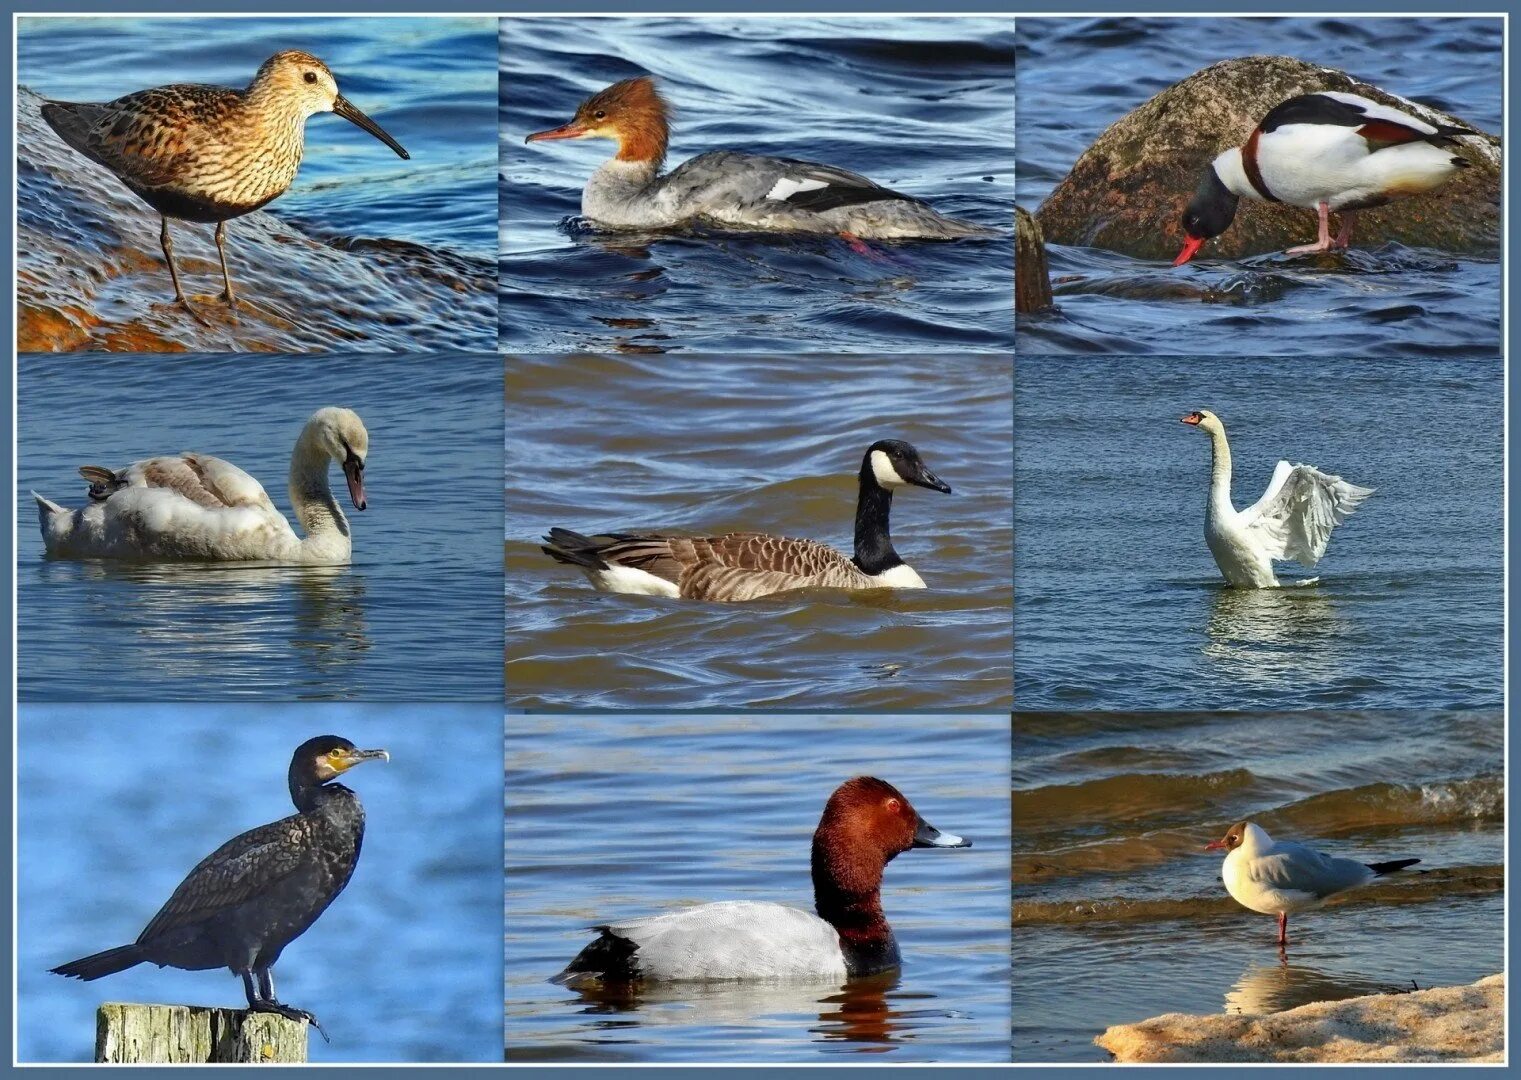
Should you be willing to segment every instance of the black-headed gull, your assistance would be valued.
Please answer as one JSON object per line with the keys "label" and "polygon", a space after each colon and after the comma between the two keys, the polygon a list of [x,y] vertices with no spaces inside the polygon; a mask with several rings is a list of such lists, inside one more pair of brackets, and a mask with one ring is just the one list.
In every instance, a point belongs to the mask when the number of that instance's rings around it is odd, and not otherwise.
{"label": "black-headed gull", "polygon": [[1293,842],[1275,841],[1264,829],[1248,820],[1233,825],[1221,839],[1207,844],[1205,850],[1226,852],[1221,874],[1229,895],[1249,910],[1278,916],[1278,945],[1286,946],[1288,913],[1316,909],[1334,896],[1420,862],[1415,857],[1367,864],[1351,859],[1330,856]]}

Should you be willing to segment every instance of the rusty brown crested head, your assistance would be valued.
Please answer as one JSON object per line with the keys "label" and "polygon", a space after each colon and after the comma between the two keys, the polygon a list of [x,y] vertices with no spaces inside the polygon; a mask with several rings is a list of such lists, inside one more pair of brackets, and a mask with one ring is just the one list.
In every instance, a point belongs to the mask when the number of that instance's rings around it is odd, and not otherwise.
{"label": "rusty brown crested head", "polygon": [[650,76],[639,76],[615,83],[586,99],[578,108],[572,120],[561,127],[531,134],[526,138],[526,142],[587,138],[607,138],[619,143],[618,160],[653,164],[657,170],[663,162],[669,139],[669,107]]}

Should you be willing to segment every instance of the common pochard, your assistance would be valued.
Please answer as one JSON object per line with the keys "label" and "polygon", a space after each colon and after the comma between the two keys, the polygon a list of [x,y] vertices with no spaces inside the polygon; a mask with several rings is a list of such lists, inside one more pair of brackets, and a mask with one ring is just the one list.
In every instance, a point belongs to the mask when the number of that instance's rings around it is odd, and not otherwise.
{"label": "common pochard", "polygon": [[598,934],[553,981],[573,987],[652,981],[787,980],[832,982],[894,970],[901,965],[899,948],[881,907],[880,890],[884,868],[896,855],[915,847],[951,848],[972,846],[968,840],[940,831],[925,821],[896,787],[873,777],[856,777],[838,786],[827,802],[812,842],[812,874],[817,914],[772,902],[734,901],[711,903],[675,912],[594,926]]}

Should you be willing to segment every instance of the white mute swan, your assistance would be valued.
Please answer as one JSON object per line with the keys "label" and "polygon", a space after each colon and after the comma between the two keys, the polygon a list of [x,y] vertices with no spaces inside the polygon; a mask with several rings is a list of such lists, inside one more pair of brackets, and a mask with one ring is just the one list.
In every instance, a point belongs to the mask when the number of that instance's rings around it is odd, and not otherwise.
{"label": "white mute swan", "polygon": [[1344,521],[1373,491],[1347,482],[1306,465],[1280,461],[1261,500],[1238,513],[1231,502],[1231,456],[1223,424],[1215,414],[1202,409],[1183,416],[1180,421],[1209,433],[1211,439],[1212,469],[1205,523],[1206,541],[1224,577],[1232,586],[1252,588],[1277,587],[1272,562],[1292,559],[1309,568],[1315,565],[1325,552],[1333,528]]}
{"label": "white mute swan", "polygon": [[99,466],[82,466],[78,472],[90,482],[88,506],[70,511],[34,493],[47,552],[54,557],[216,561],[267,561],[308,564],[347,564],[351,554],[350,527],[327,482],[330,460],[341,464],[354,508],[366,509],[363,476],[369,437],[360,417],[348,408],[326,407],[313,414],[302,430],[291,456],[288,491],[304,536],[298,536],[255,478],[225,460],[196,453],[146,459],[115,472]]}

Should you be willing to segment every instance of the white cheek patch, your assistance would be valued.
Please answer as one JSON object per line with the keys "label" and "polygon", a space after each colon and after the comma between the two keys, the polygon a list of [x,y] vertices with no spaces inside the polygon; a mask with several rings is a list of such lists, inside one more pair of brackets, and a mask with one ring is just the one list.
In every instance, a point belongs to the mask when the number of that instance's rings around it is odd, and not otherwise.
{"label": "white cheek patch", "polygon": [[885,488],[895,488],[908,484],[896,470],[885,452],[877,450],[871,452],[871,462],[874,475],[878,483]]}
{"label": "white cheek patch", "polygon": [[822,189],[829,186],[825,181],[813,179],[796,180],[784,177],[776,182],[765,197],[774,200],[785,200],[798,193]]}

